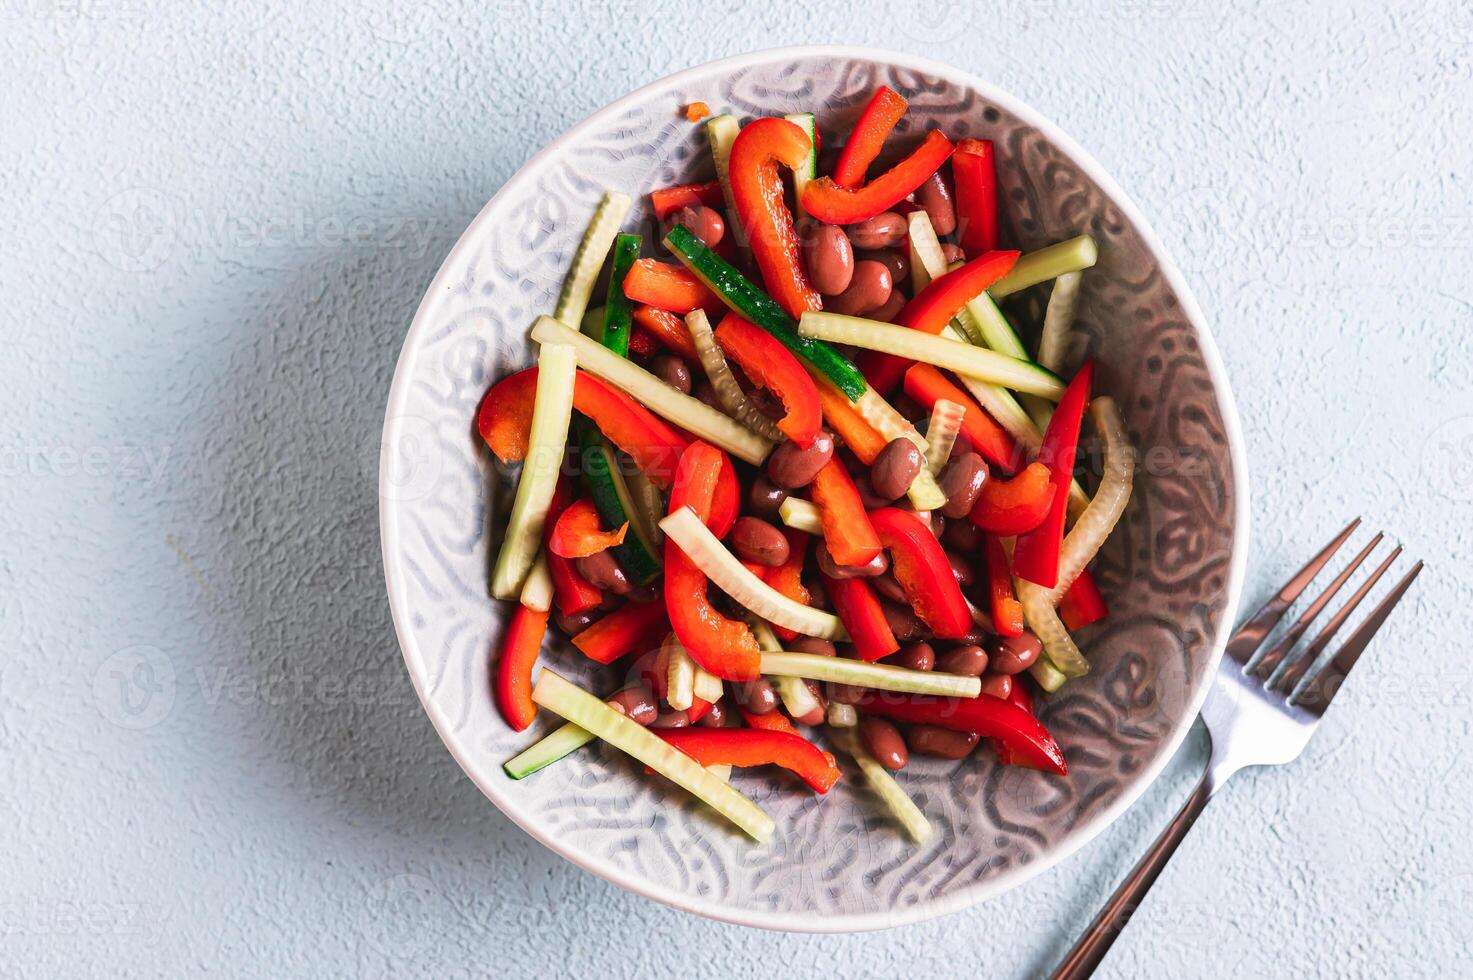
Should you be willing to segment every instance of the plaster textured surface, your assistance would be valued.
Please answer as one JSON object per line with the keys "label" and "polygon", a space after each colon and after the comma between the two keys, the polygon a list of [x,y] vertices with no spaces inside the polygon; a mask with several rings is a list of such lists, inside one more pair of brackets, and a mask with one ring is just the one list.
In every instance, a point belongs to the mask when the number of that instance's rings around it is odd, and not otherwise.
{"label": "plaster textured surface", "polygon": [[480,796],[437,741],[404,673],[382,593],[375,486],[382,404],[403,332],[441,257],[484,201],[537,147],[612,98],[669,70],[756,47],[808,42],[857,43],[916,51],[974,71],[1031,103],[1079,140],[1131,192],[1185,272],[1215,329],[1243,413],[1253,488],[1254,535],[1245,603],[1250,609],[1350,514],[1363,513],[1430,565],[1295,769],[1245,773],[1213,804],[1106,963],[1104,976],[1461,975],[1472,967],[1473,848],[1463,819],[1473,780],[1460,764],[1473,698],[1465,632],[1473,596],[1473,187],[1473,9],[1459,0],[1406,5],[1107,2],[905,6],[813,0],[759,12],[713,3],[668,13],[649,5],[245,4],[214,12],[154,0],[16,1],[0,6],[5,122],[0,129],[0,318],[10,354],[0,365],[0,775],[1,972],[13,976],[178,975],[677,976],[707,962],[736,977],[819,973],[1025,977],[1047,968],[1187,792],[1204,758],[1199,734],[1131,812],[1073,859],[985,906],[914,927],[857,936],[762,935],[697,919],[622,893],[536,846]]}

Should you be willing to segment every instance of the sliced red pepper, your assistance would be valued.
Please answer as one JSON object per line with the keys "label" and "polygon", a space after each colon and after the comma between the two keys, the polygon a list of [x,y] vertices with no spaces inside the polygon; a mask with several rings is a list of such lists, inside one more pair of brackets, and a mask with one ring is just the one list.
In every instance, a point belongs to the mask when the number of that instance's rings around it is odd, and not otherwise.
{"label": "sliced red pepper", "polygon": [[826,793],[839,777],[840,772],[832,756],[818,748],[800,735],[756,729],[722,728],[678,728],[654,730],[656,735],[705,766],[725,764],[743,767],[771,764],[780,766],[796,774],[818,793]]}
{"label": "sliced red pepper", "polygon": [[[785,526],[782,531],[789,544],[789,559],[783,565],[765,568],[760,576],[772,588],[789,599],[804,605],[810,605],[812,597],[802,582],[802,575],[806,558],[808,534]],[[786,642],[796,637],[798,632],[773,623],[772,628],[781,641]]]}
{"label": "sliced red pepper", "polygon": [[535,403],[535,390],[538,370],[535,366],[512,374],[499,381],[488,390],[478,411],[477,426],[480,435],[495,455],[504,463],[518,462],[525,457],[530,436],[531,419]]}
{"label": "sliced red pepper", "polygon": [[1072,479],[1083,416],[1090,399],[1094,364],[1092,358],[1084,364],[1066,389],[1050,421],[1043,438],[1038,460],[1049,467],[1055,492],[1047,515],[1038,527],[1017,539],[1013,557],[1013,574],[1047,588],[1053,588],[1058,582],[1059,559],[1064,531],[1069,487]]}
{"label": "sliced red pepper", "polygon": [[965,635],[972,629],[972,616],[944,550],[928,526],[912,512],[890,507],[869,512],[870,521],[882,544],[890,553],[893,573],[916,614],[939,639],[954,639]]}
{"label": "sliced red pepper", "polygon": [[835,579],[825,576],[826,591],[834,610],[848,633],[861,660],[874,661],[899,651],[899,645],[888,622],[881,604],[870,585],[862,578]]}
{"label": "sliced red pepper", "polygon": [[[935,335],[940,333],[966,303],[977,297],[1009,272],[1019,257],[1018,251],[998,251],[987,253],[935,279],[911,299],[893,321],[897,325]],[[912,362],[907,359],[875,351],[868,351],[859,359],[858,366],[872,386],[882,394],[886,394],[897,385]]]}
{"label": "sliced red pepper", "polygon": [[1061,598],[1058,608],[1060,619],[1069,630],[1076,630],[1105,618],[1108,614],[1108,608],[1096,581],[1086,568],[1079,576]]}
{"label": "sliced red pepper", "polygon": [[[547,553],[548,568],[554,584],[554,603],[566,617],[597,607],[602,601],[602,592],[590,583],[577,569],[573,561],[555,554],[549,549]],[[556,486],[545,526],[544,543],[551,533],[562,513],[572,502],[572,492],[566,478],[560,478]]]}
{"label": "sliced red pepper", "polygon": [[976,503],[968,517],[979,529],[1000,536],[1013,536],[1026,533],[1038,527],[1049,513],[1056,491],[1049,468],[1041,462],[1034,462],[1010,479],[991,479],[985,482]]}
{"label": "sliced red pepper", "polygon": [[733,463],[725,453],[718,450],[722,463],[711,498],[709,514],[704,521],[718,539],[723,538],[727,535],[739,515],[741,490]]}
{"label": "sliced red pepper", "polygon": [[870,465],[887,444],[887,440],[866,420],[858,412],[844,394],[825,378],[814,377],[824,418],[835,433],[865,465]]}
{"label": "sliced red pepper", "polygon": [[575,502],[563,512],[548,539],[548,549],[552,554],[571,559],[586,557],[600,552],[623,542],[628,530],[628,522],[615,531],[603,531],[599,515],[592,501],[585,498]]}
{"label": "sliced red pepper", "polygon": [[668,311],[645,305],[641,305],[634,310],[632,316],[635,323],[646,330],[661,344],[677,355],[693,363],[698,360],[698,355],[688,328],[683,319]]}
{"label": "sliced red pepper", "polygon": [[954,180],[957,230],[961,247],[968,257],[975,258],[997,247],[999,226],[997,180],[993,144],[989,140],[965,139],[959,141],[951,160]]}
{"label": "sliced red pepper", "polygon": [[991,616],[994,629],[1001,635],[1011,637],[1021,636],[1024,629],[1023,609],[1016,596],[1007,554],[1001,539],[994,534],[985,534],[984,538]]}
{"label": "sliced red pepper", "polygon": [[[1006,700],[1031,715],[1036,717],[1034,700],[1025,677],[1021,675],[1014,677]],[[1025,765],[1009,745],[998,739],[992,739],[991,743],[1000,763],[1004,765]]]}
{"label": "sliced red pepper", "polygon": [[742,129],[732,145],[729,161],[729,178],[736,214],[769,293],[790,316],[799,317],[804,311],[821,309],[821,298],[809,281],[799,253],[799,240],[785,200],[785,187],[778,169],[779,165],[794,169],[805,162],[812,144],[804,129],[785,119],[769,118],[754,120]]}
{"label": "sliced red pepper", "polygon": [[778,429],[800,447],[807,448],[819,432],[822,421],[822,412],[817,388],[801,362],[773,335],[733,312],[728,312],[714,332],[715,339],[728,358],[736,362],[752,382],[770,392],[782,401],[786,413],[776,424]]}
{"label": "sliced red pepper", "polygon": [[854,188],[863,185],[868,168],[879,155],[885,142],[908,107],[907,101],[888,86],[881,85],[871,97],[842,150],[833,172],[833,182],[841,188]]}
{"label": "sliced red pepper", "polygon": [[660,262],[651,258],[641,258],[633,263],[624,280],[624,293],[631,302],[650,305],[656,308],[682,314],[701,308],[712,314],[726,307],[699,279],[682,267]]}
{"label": "sliced red pepper", "polygon": [[663,603],[655,602],[629,603],[595,622],[572,639],[573,645],[590,659],[602,664],[608,664],[632,653],[656,650],[669,630]]}
{"label": "sliced red pepper", "polygon": [[864,713],[877,715],[908,723],[930,724],[1002,740],[1020,763],[1061,775],[1067,774],[1067,764],[1060,748],[1044,726],[1028,712],[1007,700],[987,695],[970,698],[952,698],[921,695],[904,695],[891,692],[869,692],[862,695],[856,706]]}
{"label": "sliced red pepper", "polygon": [[694,724],[710,712],[713,707],[713,703],[700,698],[693,695],[691,707],[687,709],[687,715],[689,723]]}
{"label": "sliced red pepper", "polygon": [[540,612],[519,604],[501,642],[496,671],[495,695],[500,712],[511,727],[518,731],[525,730],[535,717],[537,707],[531,696],[532,686],[532,671],[536,663],[549,619],[549,612]]}
{"label": "sliced red pepper", "polygon": [[663,188],[652,191],[649,196],[656,219],[663,222],[674,212],[685,207],[706,206],[717,210],[724,207],[723,193],[719,179],[702,183],[693,183]]}
{"label": "sliced red pepper", "polygon": [[787,716],[779,709],[775,708],[766,714],[756,714],[739,705],[738,710],[749,727],[766,731],[783,732],[801,736],[800,732]]}
{"label": "sliced red pepper", "polygon": [[929,412],[939,400],[945,399],[962,406],[964,410],[961,430],[972,446],[984,459],[1008,473],[1013,472],[1019,464],[1021,451],[1008,432],[987,413],[959,386],[932,365],[916,363],[904,373],[904,392]]}
{"label": "sliced red pepper", "polygon": [[[664,591],[667,613],[676,636],[694,660],[710,673],[727,680],[753,680],[759,675],[760,650],[751,631],[745,623],[727,618],[711,604],[707,592],[709,584],[707,577],[668,536],[665,543],[665,576]],[[703,442],[698,441],[691,444],[681,459],[670,499],[670,513],[688,505],[710,527],[722,469],[732,465],[722,452]]]}
{"label": "sliced red pepper", "polygon": [[841,565],[865,566],[881,552],[881,540],[872,525],[853,479],[838,459],[834,457],[820,470],[810,486],[810,498],[819,510],[824,536],[825,546],[836,563]]}
{"label": "sliced red pepper", "polygon": [[888,210],[918,188],[937,171],[952,153],[953,145],[941,132],[933,130],[912,154],[881,175],[861,187],[852,189],[839,186],[833,178],[824,177],[811,182],[803,193],[802,206],[816,219],[827,223],[845,225],[864,221]]}

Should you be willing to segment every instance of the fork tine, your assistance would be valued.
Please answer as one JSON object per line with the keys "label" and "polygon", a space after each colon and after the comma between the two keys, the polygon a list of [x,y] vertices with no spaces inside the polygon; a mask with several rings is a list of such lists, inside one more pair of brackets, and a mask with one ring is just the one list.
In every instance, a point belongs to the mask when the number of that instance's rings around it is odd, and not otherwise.
{"label": "fork tine", "polygon": [[1402,550],[1398,545],[1366,579],[1320,631],[1302,653],[1292,660],[1288,667],[1276,678],[1271,678],[1265,688],[1288,693],[1293,691],[1355,609],[1399,556]]}
{"label": "fork tine", "polygon": [[1288,609],[1362,521],[1357,517],[1319,553],[1302,568],[1246,622],[1234,633],[1225,649],[1225,654],[1245,666]]}
{"label": "fork tine", "polygon": [[1261,677],[1268,678],[1295,646],[1312,622],[1335,596],[1345,583],[1383,539],[1383,533],[1377,533],[1372,539],[1335,578],[1317,598],[1307,607],[1286,632],[1282,639],[1254,666],[1253,671]]}
{"label": "fork tine", "polygon": [[1366,620],[1341,647],[1329,664],[1318,672],[1295,700],[1302,706],[1317,714],[1321,714],[1343,685],[1345,679],[1373,638],[1423,568],[1423,562],[1418,561],[1408,573],[1381,601]]}

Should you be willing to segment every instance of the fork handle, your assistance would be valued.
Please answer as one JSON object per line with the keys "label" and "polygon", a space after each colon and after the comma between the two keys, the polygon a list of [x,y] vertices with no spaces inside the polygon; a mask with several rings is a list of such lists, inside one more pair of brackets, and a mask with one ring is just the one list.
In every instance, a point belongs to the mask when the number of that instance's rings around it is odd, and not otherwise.
{"label": "fork handle", "polygon": [[1198,785],[1180,811],[1117,889],[1053,975],[1051,980],[1081,980],[1092,975],[1140,903],[1205,807],[1216,787],[1210,771]]}

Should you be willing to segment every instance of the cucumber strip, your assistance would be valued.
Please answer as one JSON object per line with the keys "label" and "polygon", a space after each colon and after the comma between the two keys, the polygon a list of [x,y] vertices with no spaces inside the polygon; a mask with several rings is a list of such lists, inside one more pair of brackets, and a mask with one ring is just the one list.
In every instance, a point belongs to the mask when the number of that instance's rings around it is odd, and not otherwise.
{"label": "cucumber strip", "polygon": [[785,652],[762,653],[760,671],[765,675],[781,677],[786,676],[848,684],[878,690],[968,698],[977,697],[981,691],[981,678],[931,671],[918,671],[891,665],[813,654]]}
{"label": "cucumber strip", "polygon": [[533,700],[550,711],[586,729],[682,787],[726,817],[757,841],[765,841],[775,829],[772,819],[751,801],[711,773],[689,756],[663,741],[659,737],[548,668],[542,668],[532,694]]}
{"label": "cucumber strip", "polygon": [[657,525],[667,511],[666,502],[660,491],[642,470],[632,466],[627,472],[620,466],[619,471],[625,475],[625,485],[629,493],[632,505],[631,525],[642,538],[646,537],[650,545],[657,549],[663,541],[663,533]]}
{"label": "cucumber strip", "polygon": [[705,670],[698,664],[694,664],[693,689],[694,696],[713,704],[721,699],[724,694],[724,687],[721,679]]}
{"label": "cucumber strip", "polygon": [[809,183],[817,177],[817,156],[816,123],[814,114],[810,112],[785,115],[787,120],[799,126],[808,135],[810,142],[810,150],[807,157],[793,171],[795,218],[800,220],[806,216],[806,212],[801,204],[804,192]]}
{"label": "cucumber strip", "polygon": [[728,221],[736,221],[736,211],[734,198],[729,177],[729,160],[732,146],[740,131],[740,126],[736,118],[727,113],[710,117],[706,122],[706,129],[717,176],[721,186],[728,214]]}
{"label": "cucumber strip", "polygon": [[[532,338],[542,343],[567,344],[575,349],[579,366],[628,393],[647,408],[695,435],[754,465],[761,464],[772,447],[772,443],[751,432],[720,412],[692,397],[681,393],[649,372],[552,318],[544,316],[538,319],[532,330]],[[570,399],[572,383],[568,384]]]}
{"label": "cucumber strip", "polygon": [[683,264],[730,308],[774,336],[796,355],[807,361],[853,401],[857,400],[867,387],[864,377],[850,361],[828,344],[799,336],[795,322],[777,302],[757,287],[734,267],[709,249],[689,230],[677,225],[671,228],[663,243]]}
{"label": "cucumber strip", "polygon": [[581,332],[595,340],[601,341],[606,307],[602,305],[588,308],[584,314],[580,327]]}
{"label": "cucumber strip", "polygon": [[913,295],[926,287],[945,270],[944,252],[926,211],[915,211],[908,216],[910,264]]}
{"label": "cucumber strip", "polygon": [[1048,659],[1047,654],[1042,654],[1029,669],[1032,676],[1046,692],[1053,693],[1057,691],[1070,679],[1055,667]]}
{"label": "cucumber strip", "polygon": [[999,299],[1062,275],[1092,267],[1097,261],[1098,253],[1095,241],[1088,235],[1081,235],[1075,238],[1046,247],[1021,257],[1007,276],[988,289],[992,298]]}
{"label": "cucumber strip", "polygon": [[686,315],[685,320],[702,367],[710,382],[718,402],[726,412],[748,428],[775,442],[785,438],[773,421],[759,411],[749,400],[732,373],[723,353],[717,344],[707,316],[703,310],[697,309]]}
{"label": "cucumber strip", "polygon": [[832,640],[848,638],[838,618],[831,614],[799,603],[778,592],[758,578],[730,553],[690,508],[684,507],[662,520],[661,526],[669,538],[706,574],[709,579],[735,601],[768,621],[805,635]]}
{"label": "cucumber strip", "polygon": [[925,458],[927,468],[933,477],[939,476],[949,459],[965,414],[965,407],[947,399],[939,399],[933,407],[926,433],[927,445]]}
{"label": "cucumber strip", "polygon": [[1061,369],[1066,347],[1075,317],[1083,273],[1071,272],[1058,277],[1048,300],[1038,351],[1037,362],[1048,369],[1057,372]]}
{"label": "cucumber strip", "polygon": [[635,260],[639,257],[642,244],[642,236],[624,233],[616,236],[614,240],[610,279],[601,334],[598,339],[610,350],[618,355],[627,357],[632,329],[632,304],[625,295],[622,284],[625,276]]}
{"label": "cucumber strip", "polygon": [[757,642],[760,650],[767,650],[777,652],[782,650],[781,643],[767,621],[750,612],[746,618]]}
{"label": "cucumber strip", "polygon": [[817,506],[806,500],[794,497],[787,497],[779,507],[779,517],[785,525],[804,532],[821,535],[823,531],[820,512]]}
{"label": "cucumber strip", "polygon": [[631,580],[642,586],[661,572],[662,563],[651,539],[640,527],[633,513],[633,502],[617,465],[614,450],[591,421],[580,416],[577,422],[577,435],[581,452],[581,466],[585,485],[604,526],[617,528],[627,523],[631,533],[626,534],[624,541],[614,546],[614,553],[624,571]]}
{"label": "cucumber strip", "polygon": [[694,695],[694,679],[695,663],[685,649],[672,635],[666,639],[667,651],[667,686],[666,701],[673,710],[687,710],[692,707]]}
{"label": "cucumber strip", "polygon": [[837,728],[848,728],[858,726],[858,713],[854,706],[831,701],[828,708],[826,722],[829,726]]}
{"label": "cucumber strip", "polygon": [[548,612],[551,608],[554,589],[545,551],[539,553],[523,585],[520,595],[520,604],[539,612]]}
{"label": "cucumber strip", "polygon": [[548,766],[572,753],[595,738],[594,734],[575,724],[567,723],[558,728],[503,764],[504,771],[511,779],[521,779]]}
{"label": "cucumber strip", "polygon": [[822,707],[802,679],[795,676],[780,676],[772,678],[773,685],[783,703],[784,708],[794,719],[806,716]]}
{"label": "cucumber strip", "polygon": [[557,303],[554,317],[575,330],[580,327],[596,282],[619,227],[627,216],[632,206],[632,200],[627,194],[610,191],[605,193],[593,216],[575,255]]}
{"label": "cucumber strip", "polygon": [[837,729],[832,734],[836,744],[853,757],[870,786],[890,810],[907,834],[917,843],[923,843],[930,839],[933,833],[932,826],[919,808],[893,777],[863,746],[854,729]]}
{"label": "cucumber strip", "polygon": [[[540,547],[547,515],[560,472],[571,418],[576,361],[574,349],[569,344],[544,343],[539,355],[539,366],[528,447],[503,543],[492,573],[491,594],[498,600],[518,597]],[[582,337],[565,327],[561,327],[568,335]]]}
{"label": "cucumber strip", "polygon": [[733,767],[729,764],[714,764],[706,767],[707,771],[717,778],[725,782],[729,782]]}
{"label": "cucumber strip", "polygon": [[[868,389],[855,404],[856,411],[888,441],[898,438],[904,438],[911,442],[924,453],[926,446],[926,441],[910,422],[873,389]],[[930,471],[923,468],[913,480],[906,494],[911,503],[919,510],[931,510],[945,506],[946,498]]]}
{"label": "cucumber strip", "polygon": [[964,342],[862,318],[828,313],[804,313],[799,325],[800,335],[854,345],[924,362],[965,375],[1056,400],[1062,396],[1064,385],[1055,375],[1032,363],[973,346]]}
{"label": "cucumber strip", "polygon": [[963,312],[976,326],[981,345],[1008,356],[1024,360],[1031,360],[1026,348],[1010,323],[989,294],[985,292],[965,304]]}

